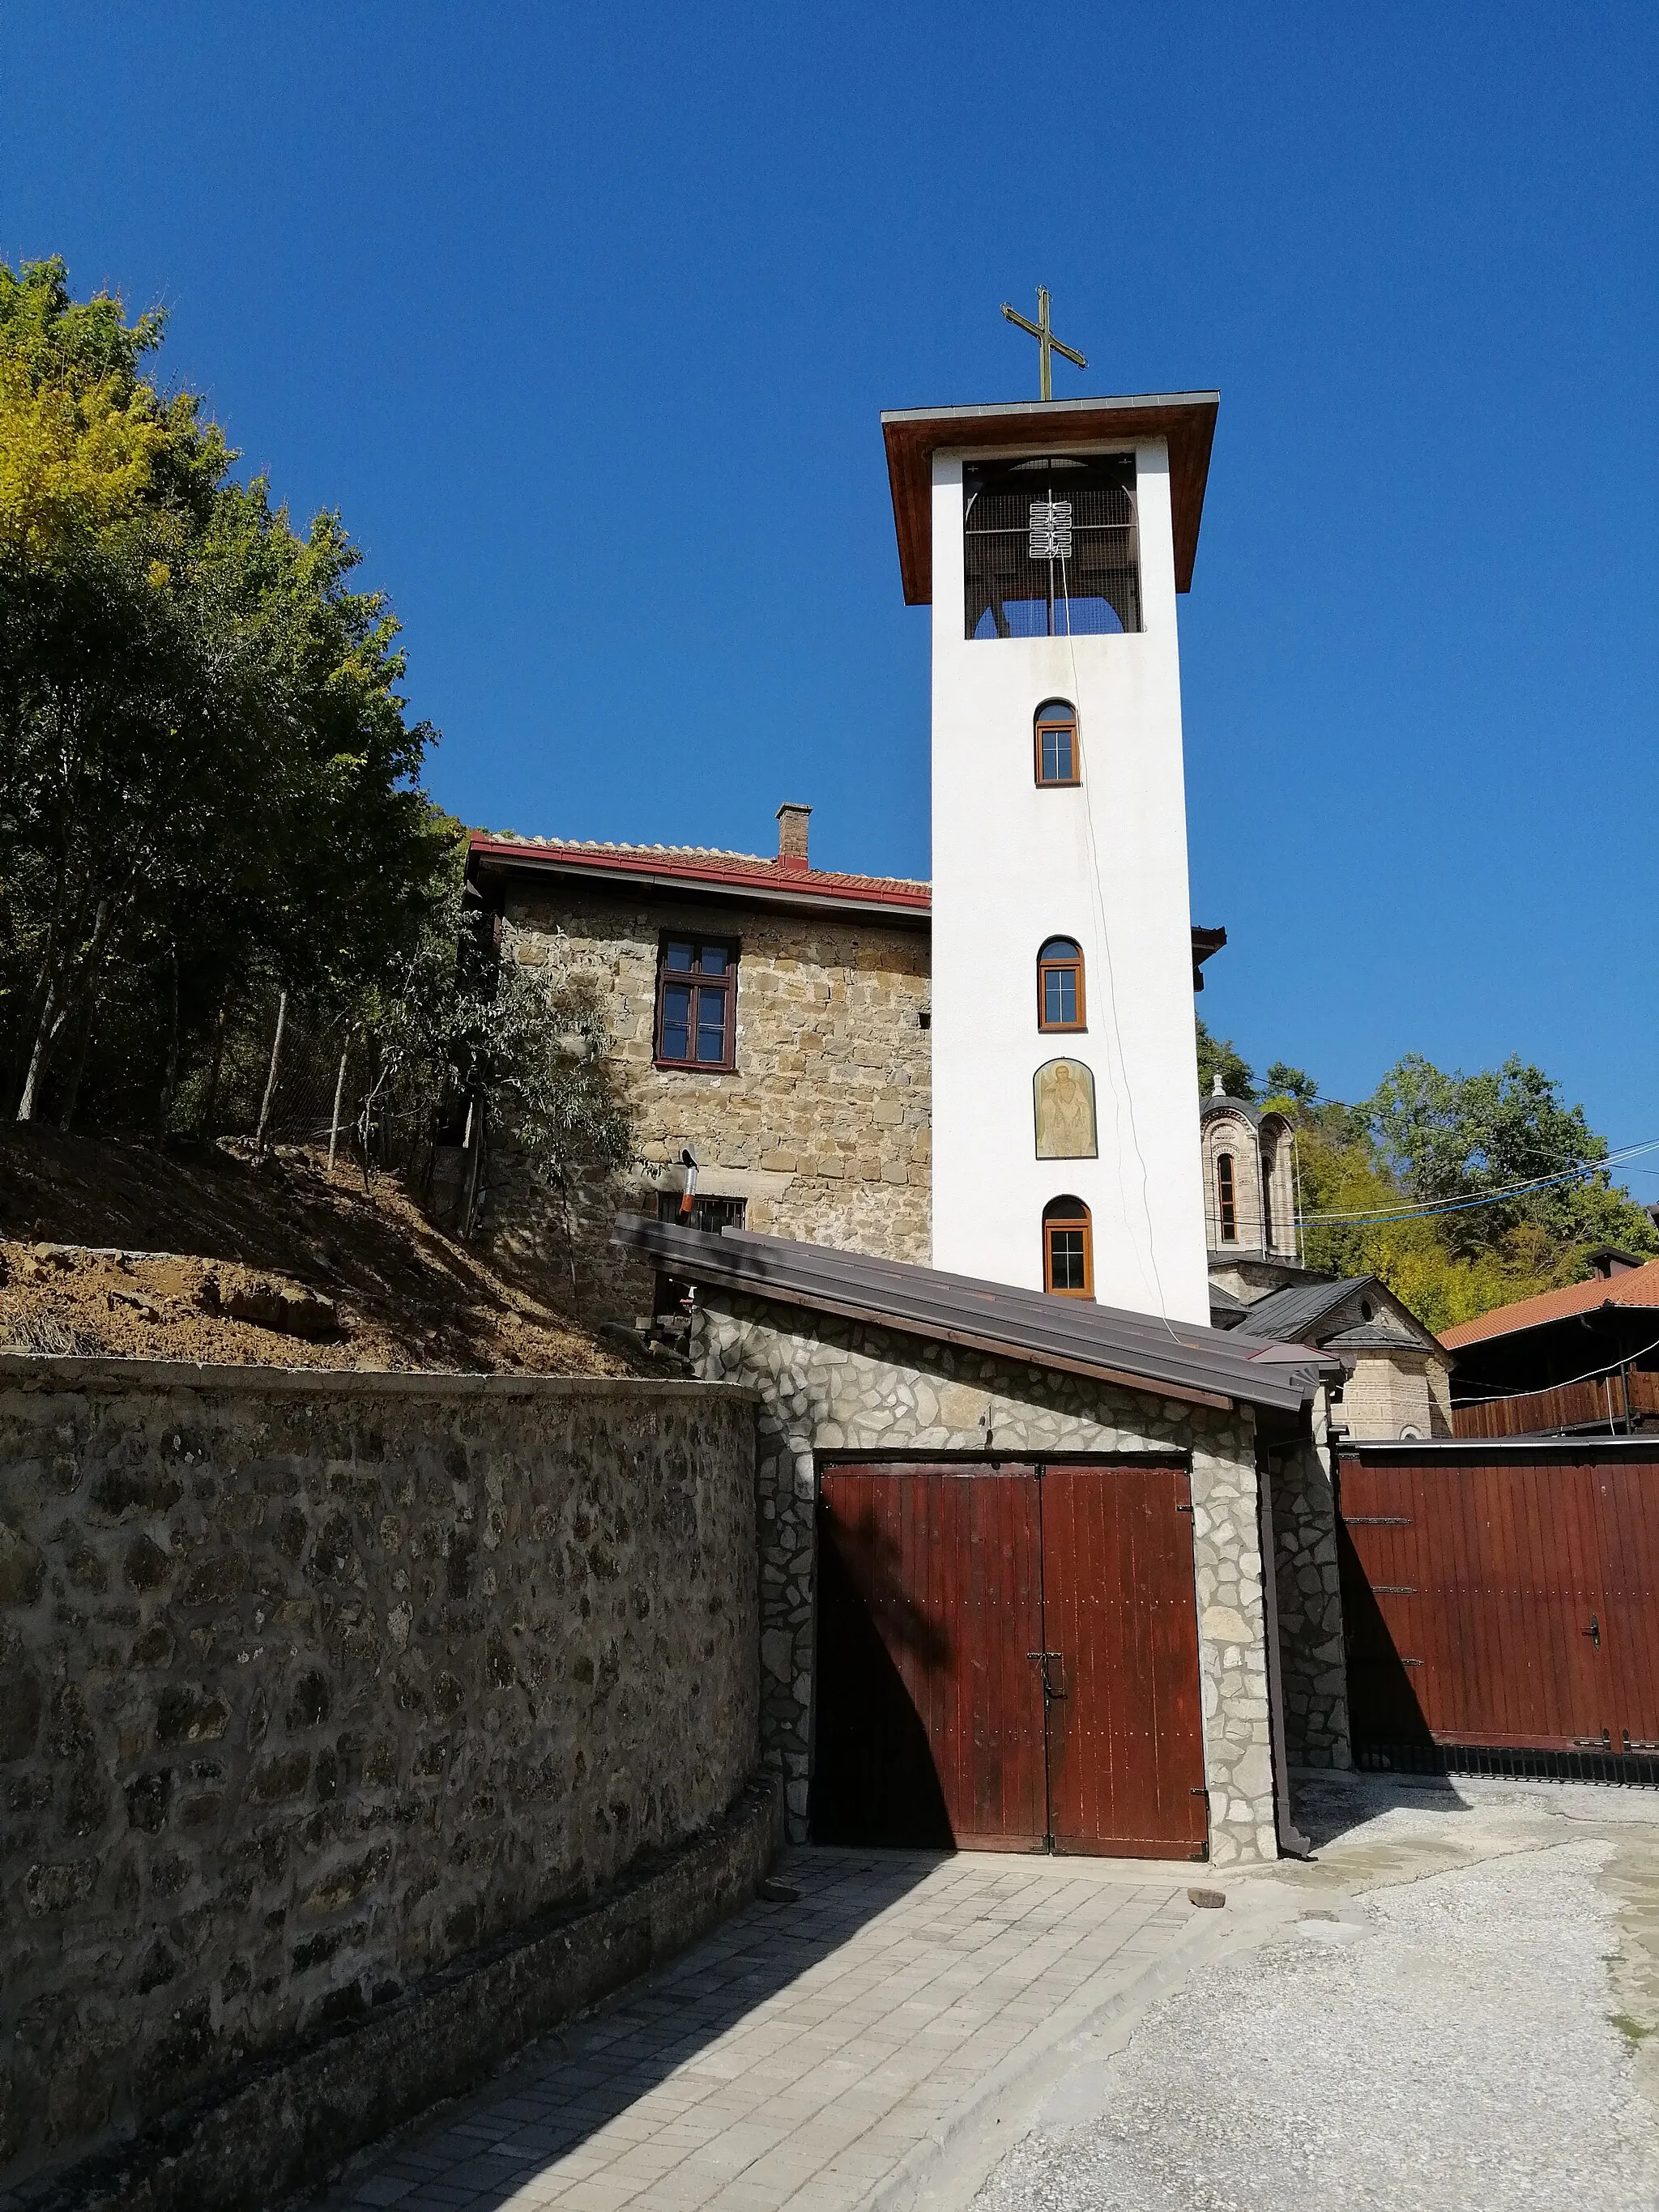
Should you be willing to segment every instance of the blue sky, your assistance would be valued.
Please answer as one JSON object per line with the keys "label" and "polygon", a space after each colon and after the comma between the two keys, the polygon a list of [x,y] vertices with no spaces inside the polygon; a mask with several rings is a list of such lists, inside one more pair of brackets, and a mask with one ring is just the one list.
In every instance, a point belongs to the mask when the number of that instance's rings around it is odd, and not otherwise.
{"label": "blue sky", "polygon": [[1202,1008],[1260,1066],[1280,1054],[1353,1097],[1408,1048],[1471,1069],[1517,1051],[1554,1073],[1616,1144],[1659,1135],[1654,1010],[1656,768],[1659,14],[1644,6],[776,7],[95,6],[14,0],[1,19],[0,253],[66,255],[77,291],[104,283],[172,313],[166,374],[204,389],[234,441],[298,511],[337,505],[405,624],[412,707],[442,728],[431,787],[475,824],[770,850],[779,799],[809,799],[819,864],[908,874],[927,871],[927,615],[902,605],[878,418],[883,407],[1034,395],[1034,349],[996,313],[1046,283],[1087,373],[1056,363],[1056,394],[1219,386],[1223,403],[1194,592],[1182,605],[1194,916],[1229,927]]}

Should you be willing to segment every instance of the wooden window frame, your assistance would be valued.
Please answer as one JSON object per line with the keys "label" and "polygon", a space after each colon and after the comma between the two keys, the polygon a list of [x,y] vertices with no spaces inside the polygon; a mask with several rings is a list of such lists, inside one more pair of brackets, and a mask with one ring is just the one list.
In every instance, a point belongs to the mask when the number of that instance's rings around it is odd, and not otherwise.
{"label": "wooden window frame", "polygon": [[1234,1155],[1227,1151],[1216,1154],[1216,1179],[1218,1244],[1238,1243],[1236,1164]]}
{"label": "wooden window frame", "polygon": [[[664,1070],[714,1075],[735,1072],[737,992],[740,946],[738,939],[688,930],[660,933],[653,1012],[653,1065]],[[718,1061],[666,1057],[663,1048],[665,988],[684,984],[692,992],[688,1020],[688,1047],[695,1054],[702,992],[717,991],[725,999],[724,1056]],[[699,966],[704,946],[720,947],[727,957],[724,975],[703,977]],[[670,970],[666,963],[671,943],[690,944],[695,952],[692,970]]]}
{"label": "wooden window frame", "polygon": [[[1094,1297],[1091,1215],[1085,1203],[1069,1194],[1051,1201],[1044,1208],[1042,1225],[1043,1288],[1047,1294],[1092,1300]],[[1085,1281],[1081,1288],[1055,1285],[1052,1238],[1053,1231],[1081,1230]],[[1052,1210],[1063,1202],[1069,1202],[1080,1210],[1061,1215]]]}
{"label": "wooden window frame", "polygon": [[[1087,1030],[1085,969],[1085,959],[1079,945],[1074,957],[1048,959],[1043,957],[1048,944],[1076,940],[1050,939],[1040,951],[1037,965],[1037,1026],[1040,1033],[1083,1033]],[[1046,976],[1051,972],[1063,972],[1070,970],[1074,975],[1077,1018],[1070,1022],[1051,1022],[1046,1018]]]}
{"label": "wooden window frame", "polygon": [[[1073,788],[1080,785],[1080,759],[1078,713],[1071,702],[1049,701],[1039,707],[1033,718],[1034,778],[1037,787],[1045,789]],[[1072,775],[1066,777],[1048,777],[1043,774],[1042,737],[1044,729],[1061,727],[1062,720],[1070,730]],[[1066,710],[1065,717],[1049,710],[1063,704]]]}

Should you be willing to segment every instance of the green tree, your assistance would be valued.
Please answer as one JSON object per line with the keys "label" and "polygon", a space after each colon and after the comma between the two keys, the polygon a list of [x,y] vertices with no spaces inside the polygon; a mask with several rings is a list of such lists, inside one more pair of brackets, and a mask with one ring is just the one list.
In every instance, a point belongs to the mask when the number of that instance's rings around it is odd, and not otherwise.
{"label": "green tree", "polygon": [[1582,1106],[1565,1106],[1554,1079],[1514,1055],[1496,1070],[1449,1074],[1420,1055],[1408,1054],[1391,1069],[1366,1106],[1376,1153],[1413,1200],[1453,1207],[1438,1218],[1448,1249],[1462,1256],[1498,1250],[1524,1231],[1528,1249],[1572,1248],[1613,1241],[1650,1251],[1656,1243],[1651,1222],[1598,1164],[1608,1157],[1606,1140],[1590,1128]]}
{"label": "green tree", "polygon": [[355,988],[406,940],[427,901],[439,842],[416,778],[432,731],[406,718],[396,623],[382,596],[350,588],[358,558],[337,515],[319,514],[301,535],[258,480],[243,485],[230,475],[235,457],[191,393],[164,398],[142,371],[163,334],[159,314],[129,321],[117,300],[71,301],[62,262],[0,270],[0,912],[10,957],[0,957],[1,1012],[16,1073],[19,1119],[36,1115],[55,1065],[66,1120],[110,972],[167,963],[175,1025],[181,995],[200,1010],[264,975],[284,988]]}
{"label": "green tree", "polygon": [[1201,1017],[1196,1017],[1196,1047],[1200,1096],[1207,1097],[1212,1092],[1215,1076],[1220,1073],[1225,1095],[1246,1102],[1254,1100],[1256,1095],[1252,1070],[1237,1051],[1231,1040],[1213,1038]]}

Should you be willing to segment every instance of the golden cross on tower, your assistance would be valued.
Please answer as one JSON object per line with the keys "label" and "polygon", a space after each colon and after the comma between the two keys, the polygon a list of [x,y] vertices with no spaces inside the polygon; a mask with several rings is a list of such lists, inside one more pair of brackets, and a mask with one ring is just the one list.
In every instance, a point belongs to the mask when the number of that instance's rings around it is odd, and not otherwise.
{"label": "golden cross on tower", "polygon": [[1034,324],[1005,302],[1000,309],[1005,318],[1038,339],[1040,360],[1040,397],[1044,402],[1052,399],[1051,348],[1080,368],[1087,368],[1086,357],[1054,338],[1051,329],[1049,294],[1044,287],[1037,289],[1038,321]]}

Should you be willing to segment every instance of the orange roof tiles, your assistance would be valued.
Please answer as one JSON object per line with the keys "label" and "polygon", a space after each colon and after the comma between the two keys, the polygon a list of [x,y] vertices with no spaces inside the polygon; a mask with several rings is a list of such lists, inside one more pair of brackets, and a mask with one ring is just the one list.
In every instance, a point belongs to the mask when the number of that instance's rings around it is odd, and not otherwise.
{"label": "orange roof tiles", "polygon": [[1553,1290],[1492,1310],[1483,1316],[1442,1332],[1439,1341],[1448,1349],[1454,1350],[1599,1309],[1605,1304],[1659,1308],[1659,1259],[1637,1267]]}
{"label": "orange roof tiles", "polygon": [[900,902],[925,913],[931,904],[931,886],[926,882],[819,870],[782,860],[716,848],[558,840],[507,832],[473,832],[470,842],[473,852],[506,858],[517,850],[564,862],[630,872],[667,873],[690,879],[714,877],[733,878],[760,887],[787,887],[827,896]]}

